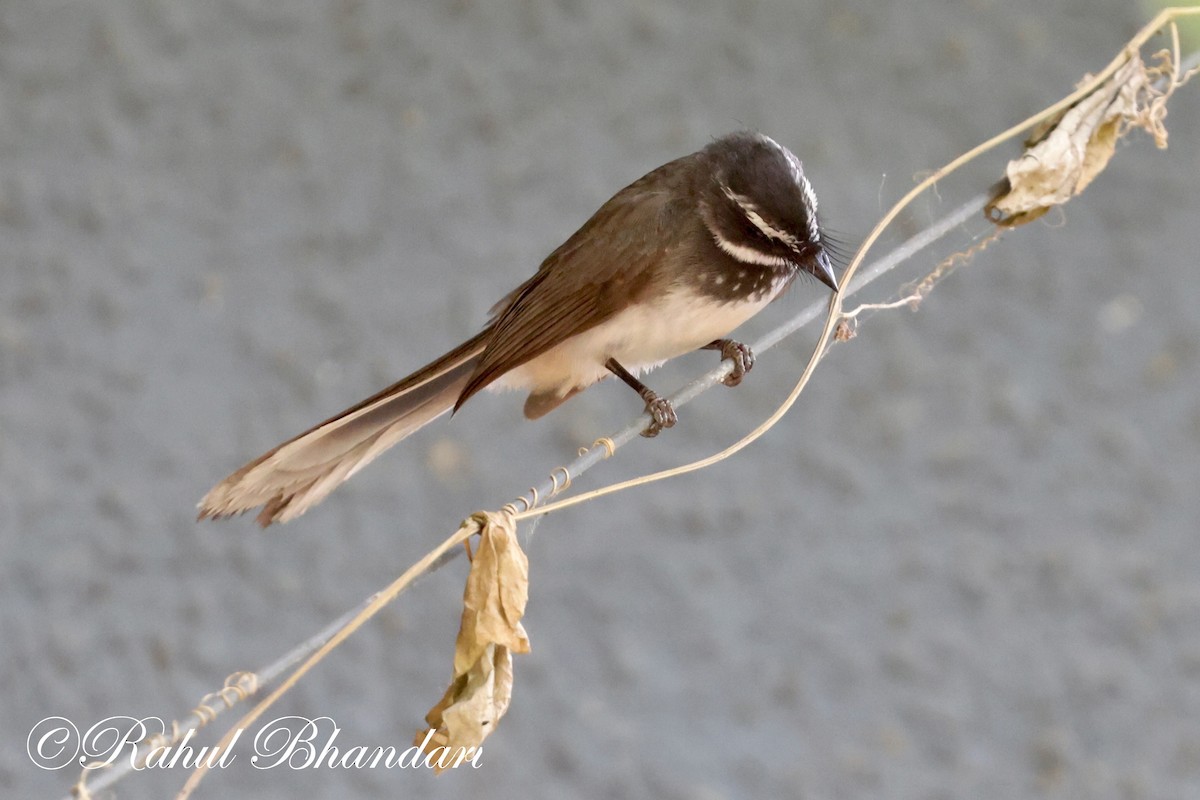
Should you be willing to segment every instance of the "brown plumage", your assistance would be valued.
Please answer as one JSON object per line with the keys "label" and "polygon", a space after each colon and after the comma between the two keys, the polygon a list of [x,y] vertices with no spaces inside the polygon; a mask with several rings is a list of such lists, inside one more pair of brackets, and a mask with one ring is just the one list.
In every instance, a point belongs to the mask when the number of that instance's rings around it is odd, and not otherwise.
{"label": "brown plumage", "polygon": [[[229,516],[263,505],[257,521],[264,526],[298,517],[385,450],[488,386],[529,390],[524,415],[536,419],[609,373],[606,362],[612,358],[634,374],[722,337],[772,299],[802,270],[835,287],[816,221],[815,197],[794,156],[773,141],[756,134],[736,134],[718,140],[703,150],[660,167],[615,194],[580,229],[545,259],[535,274],[494,307],[491,321],[478,335],[400,381],[260,456],[216,485],[200,502],[200,518]],[[756,187],[769,187],[772,197],[755,196]]]}

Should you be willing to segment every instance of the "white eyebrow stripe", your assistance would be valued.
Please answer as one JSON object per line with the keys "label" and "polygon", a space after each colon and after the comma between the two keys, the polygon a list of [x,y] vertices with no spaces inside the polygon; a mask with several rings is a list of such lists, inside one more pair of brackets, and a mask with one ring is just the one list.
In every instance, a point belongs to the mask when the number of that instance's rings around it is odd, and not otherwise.
{"label": "white eyebrow stripe", "polygon": [[783,267],[788,265],[789,261],[782,257],[769,254],[765,254],[751,248],[728,241],[717,232],[711,232],[718,247],[732,257],[744,263],[770,267]]}
{"label": "white eyebrow stripe", "polygon": [[726,186],[723,190],[726,196],[738,205],[751,223],[755,225],[765,236],[782,241],[794,249],[799,248],[799,243],[795,237],[788,233],[780,230],[769,224],[758,212],[757,206],[748,198],[733,191]]}

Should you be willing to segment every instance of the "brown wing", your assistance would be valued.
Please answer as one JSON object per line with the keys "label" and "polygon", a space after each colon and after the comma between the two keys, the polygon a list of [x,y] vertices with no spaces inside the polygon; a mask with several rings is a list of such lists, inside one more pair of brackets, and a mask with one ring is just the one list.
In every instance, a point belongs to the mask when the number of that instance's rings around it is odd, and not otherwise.
{"label": "brown wing", "polygon": [[537,273],[495,307],[488,344],[456,405],[456,409],[474,394],[509,371],[537,357],[559,343],[604,322],[626,306],[641,299],[669,278],[655,267],[688,234],[687,223],[694,204],[685,188],[694,154],[663,165],[614,195],[573,235],[543,261]]}

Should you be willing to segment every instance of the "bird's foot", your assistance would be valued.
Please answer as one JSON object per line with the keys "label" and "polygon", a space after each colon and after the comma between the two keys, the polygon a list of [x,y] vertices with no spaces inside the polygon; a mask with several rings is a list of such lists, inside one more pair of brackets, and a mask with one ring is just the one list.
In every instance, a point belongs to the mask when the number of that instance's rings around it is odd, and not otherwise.
{"label": "bird's foot", "polygon": [[751,348],[747,345],[731,339],[718,339],[707,345],[703,349],[719,350],[723,360],[733,360],[734,366],[729,375],[724,378],[723,383],[727,386],[733,387],[741,383],[742,379],[752,368],[755,362],[755,357]]}
{"label": "bird's foot", "polygon": [[656,436],[665,428],[672,428],[676,423],[678,418],[673,406],[668,399],[660,397],[652,391],[648,390],[642,395],[646,405],[646,409],[652,418],[650,425],[640,434],[644,437],[651,438]]}

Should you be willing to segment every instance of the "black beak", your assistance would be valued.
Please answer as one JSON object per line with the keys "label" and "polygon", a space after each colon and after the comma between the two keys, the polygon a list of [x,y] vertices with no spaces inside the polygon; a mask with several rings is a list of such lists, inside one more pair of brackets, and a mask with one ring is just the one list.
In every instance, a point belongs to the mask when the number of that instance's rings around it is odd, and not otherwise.
{"label": "black beak", "polygon": [[816,264],[812,267],[811,271],[813,275],[832,290],[836,292],[838,289],[837,279],[828,255],[825,250],[821,250],[816,259]]}

